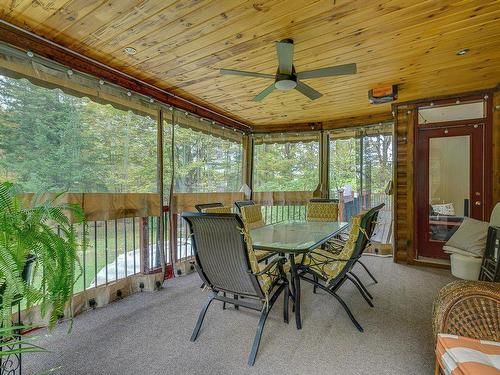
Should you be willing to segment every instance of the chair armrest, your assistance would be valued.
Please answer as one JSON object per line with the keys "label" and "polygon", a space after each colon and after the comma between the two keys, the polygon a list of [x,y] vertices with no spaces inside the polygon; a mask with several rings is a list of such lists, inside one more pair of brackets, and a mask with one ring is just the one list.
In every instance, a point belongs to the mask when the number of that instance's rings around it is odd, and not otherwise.
{"label": "chair armrest", "polygon": [[434,299],[433,308],[433,328],[435,340],[438,333],[443,333],[459,335],[472,338],[495,341],[500,341],[500,283],[496,283],[476,281],[467,281],[463,280],[453,282],[442,288]]}

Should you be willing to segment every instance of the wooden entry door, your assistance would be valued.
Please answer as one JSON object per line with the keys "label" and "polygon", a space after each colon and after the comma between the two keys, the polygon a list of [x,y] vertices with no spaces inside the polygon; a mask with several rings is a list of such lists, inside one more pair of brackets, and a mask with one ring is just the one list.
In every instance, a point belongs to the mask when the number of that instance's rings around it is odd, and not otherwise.
{"label": "wooden entry door", "polygon": [[445,243],[458,228],[465,217],[469,217],[481,220],[485,220],[486,193],[484,180],[485,174],[484,142],[485,124],[477,123],[470,125],[455,125],[448,123],[435,126],[430,125],[417,129],[416,162],[416,224],[417,256],[422,257],[445,259],[449,257],[442,248]]}

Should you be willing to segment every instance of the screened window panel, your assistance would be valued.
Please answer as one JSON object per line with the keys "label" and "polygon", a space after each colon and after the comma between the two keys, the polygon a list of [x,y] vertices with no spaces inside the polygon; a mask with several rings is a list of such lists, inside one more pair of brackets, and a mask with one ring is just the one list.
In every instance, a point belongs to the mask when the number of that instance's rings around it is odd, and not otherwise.
{"label": "screened window panel", "polygon": [[347,129],[343,134],[341,131],[330,134],[329,186],[330,190],[330,197],[339,199],[342,205],[343,217],[347,221],[352,215],[382,203],[386,203],[386,209],[390,211],[391,203],[391,197],[386,194],[386,190],[393,177],[392,136],[390,126],[369,127],[355,131]]}
{"label": "screened window panel", "polygon": [[351,137],[349,138],[339,138],[330,140],[330,164],[329,169],[330,173],[329,180],[331,198],[339,198],[340,194],[350,197],[358,196],[361,183],[359,174],[360,168],[360,142],[359,138]]}
{"label": "screened window panel", "polygon": [[174,132],[175,143],[174,150],[175,171],[174,176],[174,193],[181,193],[238,192],[242,184],[242,163],[243,151],[242,144],[227,138],[217,137],[205,132],[198,131],[188,127],[176,125]]}
{"label": "screened window panel", "polygon": [[256,192],[289,191],[313,191],[317,188],[319,181],[319,135],[314,135],[303,140],[297,139],[288,139],[284,137],[273,142],[273,138],[267,139],[257,139],[254,146],[253,189]]}
{"label": "screened window panel", "polygon": [[63,191],[74,192],[156,192],[156,118],[143,115],[95,102],[86,97],[78,97],[70,95],[58,89],[50,89],[36,85],[25,79],[16,79],[0,74],[0,171],[2,180],[10,180],[19,184],[24,191],[37,192]]}

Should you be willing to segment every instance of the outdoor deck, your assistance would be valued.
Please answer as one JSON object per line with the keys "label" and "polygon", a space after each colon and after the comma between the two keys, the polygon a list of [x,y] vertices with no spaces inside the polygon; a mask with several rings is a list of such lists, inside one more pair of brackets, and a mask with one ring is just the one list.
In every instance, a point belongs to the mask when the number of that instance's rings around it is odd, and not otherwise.
{"label": "outdoor deck", "polygon": [[375,309],[370,308],[349,283],[339,292],[355,313],[366,332],[360,333],[354,328],[340,305],[321,292],[314,296],[310,285],[304,285],[302,312],[304,329],[297,331],[293,323],[287,326],[281,320],[281,300],[271,313],[265,331],[256,363],[253,368],[247,367],[246,362],[257,324],[258,314],[245,310],[237,312],[232,308],[222,311],[219,303],[215,303],[209,310],[198,340],[194,344],[189,340],[200,306],[205,302],[206,294],[200,287],[199,277],[195,274],[166,281],[163,291],[150,293],[138,293],[105,308],[87,312],[75,318],[72,332],[68,336],[66,323],[59,326],[53,333],[37,332],[41,337],[39,343],[49,349],[51,353],[27,355],[23,364],[27,375],[58,367],[61,374],[151,374],[158,373],[191,374],[247,373],[330,374],[432,374],[434,362],[431,326],[431,313],[432,299],[437,290],[452,279],[448,270],[413,267],[393,263],[392,259],[364,256],[365,260],[379,279],[379,284],[372,284],[360,268],[358,273],[374,296]]}

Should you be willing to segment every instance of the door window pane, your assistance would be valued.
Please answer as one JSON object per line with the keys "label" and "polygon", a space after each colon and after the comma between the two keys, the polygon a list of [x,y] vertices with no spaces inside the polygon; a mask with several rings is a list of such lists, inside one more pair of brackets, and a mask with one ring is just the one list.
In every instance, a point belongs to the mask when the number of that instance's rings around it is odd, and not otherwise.
{"label": "door window pane", "polygon": [[429,142],[429,221],[430,239],[436,241],[447,241],[458,228],[464,216],[468,216],[470,197],[470,136],[455,136],[449,137],[431,138]]}

